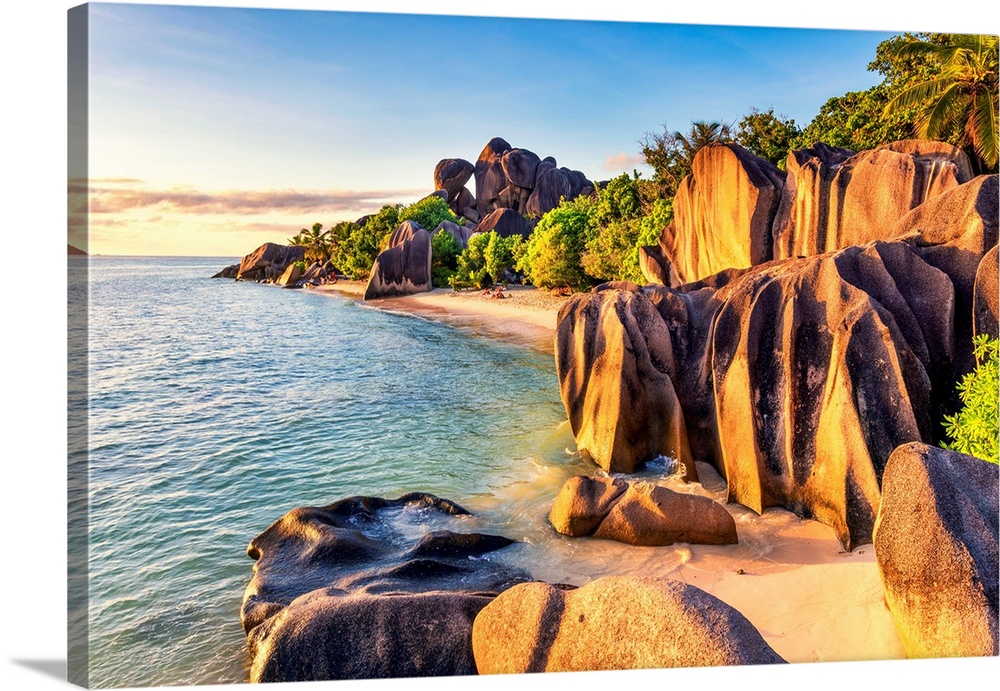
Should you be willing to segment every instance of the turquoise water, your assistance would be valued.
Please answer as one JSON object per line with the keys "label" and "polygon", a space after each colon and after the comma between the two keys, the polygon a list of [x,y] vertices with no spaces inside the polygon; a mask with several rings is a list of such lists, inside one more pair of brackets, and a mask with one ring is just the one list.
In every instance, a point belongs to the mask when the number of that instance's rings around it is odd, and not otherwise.
{"label": "turquoise water", "polygon": [[479,526],[525,540],[511,558],[529,565],[541,543],[554,538],[543,519],[562,480],[582,468],[565,425],[552,354],[544,351],[476,336],[475,328],[460,329],[409,316],[386,313],[342,297],[207,278],[231,259],[97,258],[90,259],[89,353],[89,626],[90,684],[97,687],[242,682],[246,679],[245,638],[238,620],[241,598],[253,565],[244,552],[249,541],[285,512],[300,505],[322,505],[356,493],[392,497],[408,491],[423,490],[458,501],[479,514]]}

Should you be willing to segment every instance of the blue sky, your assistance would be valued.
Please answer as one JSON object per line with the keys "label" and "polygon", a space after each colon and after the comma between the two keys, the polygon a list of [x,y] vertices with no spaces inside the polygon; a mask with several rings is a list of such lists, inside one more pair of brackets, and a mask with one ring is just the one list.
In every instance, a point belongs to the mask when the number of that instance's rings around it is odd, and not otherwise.
{"label": "blue sky", "polygon": [[283,240],[310,223],[354,219],[389,202],[411,202],[431,191],[433,166],[443,157],[474,159],[493,135],[602,180],[641,166],[638,141],[645,133],[687,128],[693,120],[735,121],[752,107],[776,110],[804,126],[829,97],[875,84],[880,76],[865,70],[878,43],[893,32],[719,26],[137,5],[92,3],[90,21],[90,183],[92,190],[91,253],[241,255],[267,240]]}

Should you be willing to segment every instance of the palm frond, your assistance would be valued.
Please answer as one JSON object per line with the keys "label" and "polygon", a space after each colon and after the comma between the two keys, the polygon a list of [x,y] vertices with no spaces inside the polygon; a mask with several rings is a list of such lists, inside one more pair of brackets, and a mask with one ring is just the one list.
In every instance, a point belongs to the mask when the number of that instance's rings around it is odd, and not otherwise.
{"label": "palm frond", "polygon": [[998,165],[998,117],[997,96],[995,91],[983,90],[975,96],[975,107],[972,114],[970,138],[977,153],[988,167],[992,168]]}
{"label": "palm frond", "polygon": [[937,78],[913,86],[900,93],[886,105],[883,111],[883,115],[892,115],[906,109],[923,104],[928,100],[936,98],[938,94],[951,84],[952,80],[945,78]]}
{"label": "palm frond", "polygon": [[918,123],[918,132],[922,137],[931,138],[940,138],[943,132],[955,123],[957,114],[962,110],[958,102],[962,95],[961,85],[954,83],[947,87],[933,100],[928,103],[928,108],[922,111]]}

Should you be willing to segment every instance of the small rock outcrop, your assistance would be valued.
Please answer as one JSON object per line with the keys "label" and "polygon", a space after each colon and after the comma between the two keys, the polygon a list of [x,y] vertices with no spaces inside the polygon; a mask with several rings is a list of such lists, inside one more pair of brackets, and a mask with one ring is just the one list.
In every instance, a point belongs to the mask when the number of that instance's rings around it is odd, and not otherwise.
{"label": "small rock outcrop", "polygon": [[305,252],[305,246],[296,246],[280,245],[273,243],[265,243],[251,253],[245,256],[240,263],[236,276],[237,280],[264,282],[272,282],[281,277],[290,264],[304,260]]}
{"label": "small rock outcrop", "polygon": [[432,290],[431,271],[432,254],[430,233],[414,221],[405,221],[391,233],[387,249],[380,253],[373,264],[364,296],[365,300],[407,295]]}
{"label": "small rock outcrop", "polygon": [[896,237],[891,232],[898,219],[927,200],[971,180],[973,176],[967,155],[955,146],[940,142],[905,140],[857,153],[820,144],[790,153],[786,165],[787,179],[773,228],[774,259],[808,256],[876,240]]}
{"label": "small rock outcrop", "polygon": [[734,544],[738,542],[735,521],[725,508],[707,497],[678,493],[661,486],[640,482],[627,482],[619,478],[575,476],[566,482],[557,496],[548,519],[558,532],[572,537],[591,536],[635,545],[654,546],[668,545],[680,542],[695,544]]}
{"label": "small rock outcrop", "polygon": [[505,591],[477,614],[473,628],[473,649],[479,674],[516,674],[542,672],[637,669],[784,663],[749,621],[735,609],[698,588],[677,581],[628,577],[603,577],[577,589],[565,589],[538,582],[522,584]]}
{"label": "small rock outcrop", "polygon": [[659,243],[663,253],[673,268],[673,285],[694,281],[728,268],[742,268],[768,261],[772,258],[771,229],[785,182],[785,175],[780,169],[736,144],[714,143],[701,148],[693,159],[691,173],[682,180],[674,200],[674,219],[662,232]]}
{"label": "small rock outcrop", "polygon": [[919,443],[901,445],[890,457],[883,476],[882,499],[874,534],[875,555],[885,589],[885,597],[908,658],[990,656],[1000,653],[998,639],[998,466],[970,456]]}
{"label": "small rock outcrop", "polygon": [[973,301],[973,330],[976,335],[985,334],[994,339],[998,338],[998,294],[1000,290],[1000,281],[998,281],[998,274],[1000,259],[998,255],[998,247],[994,246],[991,250],[984,255],[978,268],[975,281]]}
{"label": "small rock outcrop", "polygon": [[[527,574],[480,557],[513,543],[502,536],[457,532],[443,526],[459,528],[467,511],[455,503],[424,493],[412,493],[394,500],[355,496],[323,507],[298,508],[286,514],[250,543],[247,554],[255,560],[254,575],[245,592],[241,615],[251,658],[250,681],[267,682],[476,674],[471,644],[471,631],[475,615],[502,590],[528,579]],[[429,524],[439,528],[414,539],[414,525]]]}

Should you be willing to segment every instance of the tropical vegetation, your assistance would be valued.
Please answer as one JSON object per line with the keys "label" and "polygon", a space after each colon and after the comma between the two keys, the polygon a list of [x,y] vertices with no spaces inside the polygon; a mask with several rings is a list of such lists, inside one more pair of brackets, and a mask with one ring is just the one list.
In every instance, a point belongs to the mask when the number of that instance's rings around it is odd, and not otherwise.
{"label": "tropical vegetation", "polygon": [[1000,360],[998,356],[1000,341],[990,338],[984,333],[973,338],[974,354],[978,364],[974,370],[961,379],[957,386],[962,407],[955,415],[945,416],[944,425],[949,441],[943,444],[945,448],[971,455],[993,463],[1000,462],[1000,384]]}

